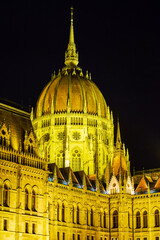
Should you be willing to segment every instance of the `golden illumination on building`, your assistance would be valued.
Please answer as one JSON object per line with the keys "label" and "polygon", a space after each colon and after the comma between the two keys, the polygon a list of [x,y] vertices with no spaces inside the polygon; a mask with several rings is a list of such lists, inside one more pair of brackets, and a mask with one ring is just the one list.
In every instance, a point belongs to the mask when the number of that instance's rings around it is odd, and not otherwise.
{"label": "golden illumination on building", "polygon": [[157,169],[146,172],[142,171],[131,177],[129,154],[121,140],[119,120],[117,124],[117,137],[114,145],[114,131],[113,116],[100,91],[93,81],[88,73],[84,74],[78,64],[78,55],[74,40],[73,15],[73,8],[71,8],[71,23],[68,48],[65,53],[65,66],[57,75],[53,74],[51,80],[41,93],[34,110],[30,114],[15,107],[0,102],[0,239],[19,240],[37,239],[42,240],[160,240],[160,173]]}

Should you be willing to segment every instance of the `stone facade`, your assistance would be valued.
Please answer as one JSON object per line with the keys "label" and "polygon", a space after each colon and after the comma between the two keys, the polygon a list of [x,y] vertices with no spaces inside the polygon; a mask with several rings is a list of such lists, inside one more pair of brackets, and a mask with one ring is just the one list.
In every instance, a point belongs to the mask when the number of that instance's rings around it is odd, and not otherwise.
{"label": "stone facade", "polygon": [[71,10],[71,25],[69,43],[65,56],[65,66],[57,75],[53,75],[51,80],[41,94],[34,111],[32,109],[31,114],[14,106],[4,103],[0,103],[0,239],[19,240],[37,239],[46,240],[160,240],[160,171],[156,170],[140,173],[132,177],[130,171],[129,154],[121,140],[119,120],[117,126],[117,136],[116,141],[114,145],[114,131],[113,116],[101,93],[88,74],[84,77],[82,71],[78,66],[78,54],[75,47],[73,29],[73,13]]}

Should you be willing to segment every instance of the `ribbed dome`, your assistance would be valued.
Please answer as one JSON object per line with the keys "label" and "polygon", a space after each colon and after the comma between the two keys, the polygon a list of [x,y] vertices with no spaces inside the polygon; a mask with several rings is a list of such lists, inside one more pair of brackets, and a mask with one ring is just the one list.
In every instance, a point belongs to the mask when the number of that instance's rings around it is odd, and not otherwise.
{"label": "ribbed dome", "polygon": [[107,106],[103,96],[98,88],[93,81],[91,81],[88,77],[84,77],[80,69],[76,68],[65,68],[56,76],[52,76],[51,80],[43,90],[37,102],[34,117],[38,117],[52,113],[63,112],[79,112],[91,114],[96,114],[102,117],[106,117],[107,111]]}
{"label": "ribbed dome", "polygon": [[74,42],[73,16],[73,8],[71,8],[71,22],[70,29],[69,42],[68,47],[65,53],[65,66],[62,70],[57,76],[53,76],[48,84],[43,90],[40,96],[36,106],[34,117],[40,117],[48,114],[60,112],[79,112],[91,114],[96,114],[102,117],[106,117],[107,110],[107,106],[102,94],[98,88],[91,80],[86,73],[86,77],[83,76],[82,71],[78,66],[78,53],[76,50],[76,46]]}

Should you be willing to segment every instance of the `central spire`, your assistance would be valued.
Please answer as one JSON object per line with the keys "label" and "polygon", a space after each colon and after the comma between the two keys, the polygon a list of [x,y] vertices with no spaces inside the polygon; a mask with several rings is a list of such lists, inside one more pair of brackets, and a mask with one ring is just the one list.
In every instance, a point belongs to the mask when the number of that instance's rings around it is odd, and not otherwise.
{"label": "central spire", "polygon": [[70,68],[72,67],[76,67],[77,66],[79,61],[78,60],[78,53],[76,51],[76,46],[74,42],[74,34],[73,19],[73,7],[71,7],[71,22],[70,29],[69,42],[68,47],[65,53],[65,65]]}

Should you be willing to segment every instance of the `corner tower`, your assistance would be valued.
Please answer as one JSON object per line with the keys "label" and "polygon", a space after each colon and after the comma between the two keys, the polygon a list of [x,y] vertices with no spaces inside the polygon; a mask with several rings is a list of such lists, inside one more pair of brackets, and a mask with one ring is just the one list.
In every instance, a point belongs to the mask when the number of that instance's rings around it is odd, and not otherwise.
{"label": "corner tower", "polygon": [[36,105],[34,112],[31,117],[33,125],[38,141],[41,156],[47,158],[49,162],[55,162],[59,168],[70,166],[75,171],[84,170],[88,175],[97,174],[100,179],[103,176],[107,163],[112,161],[114,148],[114,133],[113,116],[109,109],[101,92],[91,79],[91,76],[87,71],[85,75],[82,70],[78,65],[78,54],[74,40],[73,13],[73,8],[71,8],[71,19],[69,40],[68,47],[65,53],[65,66],[60,70],[58,74],[53,74],[50,81],[42,91]]}

